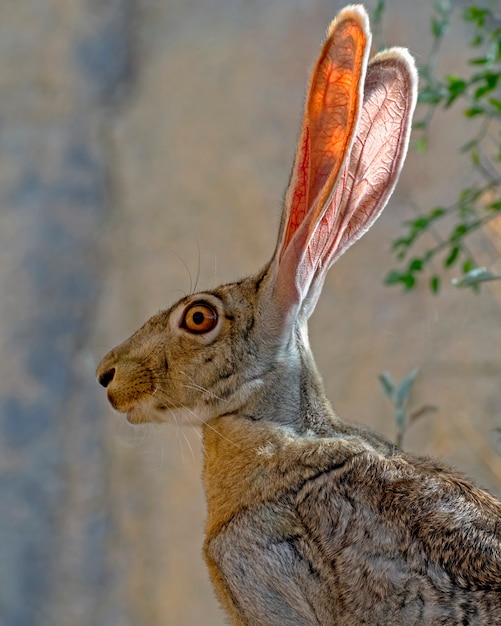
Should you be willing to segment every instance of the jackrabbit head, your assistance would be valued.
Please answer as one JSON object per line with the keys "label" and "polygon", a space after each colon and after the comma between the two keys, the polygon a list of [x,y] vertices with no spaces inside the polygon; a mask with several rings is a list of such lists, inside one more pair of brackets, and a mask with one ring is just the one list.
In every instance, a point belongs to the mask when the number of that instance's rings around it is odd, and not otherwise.
{"label": "jackrabbit head", "polygon": [[257,275],[204,292],[189,295],[151,319],[129,339],[111,351],[98,366],[98,379],[107,390],[110,403],[133,423],[169,421],[172,415],[196,424],[223,414],[246,411],[251,402],[254,417],[295,424],[301,386],[293,379],[298,361],[309,364],[308,388],[321,386],[308,346],[306,323],[317,303],[327,271],[337,258],[370,228],[383,209],[396,184],[407,151],[412,115],[416,99],[416,72],[412,58],[405,49],[396,48],[377,54],[368,62],[372,38],[364,8],[356,6],[345,8],[332,24],[311,76],[292,174],[286,194],[276,249],[270,261]]}

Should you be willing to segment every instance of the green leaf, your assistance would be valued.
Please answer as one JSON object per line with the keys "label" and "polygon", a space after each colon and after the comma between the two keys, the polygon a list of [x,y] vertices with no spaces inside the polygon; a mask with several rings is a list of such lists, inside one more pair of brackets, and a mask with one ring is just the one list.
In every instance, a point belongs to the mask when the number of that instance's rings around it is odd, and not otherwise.
{"label": "green leaf", "polygon": [[410,222],[411,225],[414,230],[419,231],[426,230],[428,227],[429,223],[429,219],[425,216],[423,215]]}
{"label": "green leaf", "polygon": [[439,89],[435,88],[430,85],[428,85],[421,89],[418,95],[418,102],[421,104],[425,104],[436,105],[440,103],[445,96]]}
{"label": "green leaf", "polygon": [[436,275],[434,275],[430,280],[430,288],[433,294],[438,294],[440,290],[440,278]]}
{"label": "green leaf", "polygon": [[501,209],[501,200],[488,204],[486,208],[489,210],[496,211],[500,211]]}
{"label": "green leaf", "polygon": [[411,244],[414,238],[410,237],[401,237],[399,238],[398,238],[392,242],[391,248],[394,252],[400,248],[408,248]]}
{"label": "green leaf", "polygon": [[408,291],[412,290],[415,285],[416,281],[415,277],[411,274],[402,274],[400,278],[400,282],[402,283],[405,290]]}
{"label": "green leaf", "polygon": [[482,29],[485,23],[485,18],[490,15],[490,11],[485,8],[480,8],[475,5],[471,5],[464,8],[463,14],[463,19],[468,22],[472,22]]}
{"label": "green leaf", "polygon": [[443,216],[446,212],[446,210],[442,207],[436,207],[431,211],[430,216],[430,221],[433,220],[437,219]]}
{"label": "green leaf", "polygon": [[[484,65],[488,63],[490,61],[485,57],[481,57],[479,58],[471,59],[469,60],[469,64],[474,65]],[[476,45],[472,43],[471,43],[470,45]]]}
{"label": "green leaf", "polygon": [[500,112],[501,112],[501,100],[494,98],[489,98],[488,101],[489,104],[495,109]]}
{"label": "green leaf", "polygon": [[378,0],[377,4],[372,14],[372,20],[371,20],[373,24],[378,24],[382,19],[383,14],[385,9],[385,0]]}
{"label": "green leaf", "polygon": [[389,373],[383,372],[378,377],[384,392],[390,399],[393,395],[395,390],[395,385]]}
{"label": "green leaf", "polygon": [[423,119],[424,120],[419,120],[413,121],[412,125],[412,129],[415,130],[421,130],[426,128],[427,126],[427,121]]}
{"label": "green leaf", "polygon": [[415,368],[406,376],[396,391],[395,396],[395,402],[398,407],[403,407],[408,400],[411,392],[414,381],[419,372],[419,368]]}
{"label": "green leaf", "polygon": [[460,191],[459,199],[462,205],[471,203],[476,201],[480,196],[482,191],[473,187],[469,187],[464,189]]}
{"label": "green leaf", "polygon": [[395,420],[397,428],[401,433],[404,429],[405,425],[405,414],[403,409],[399,407],[399,408],[396,409],[395,416]]}
{"label": "green leaf", "polygon": [[470,154],[472,163],[474,167],[478,167],[478,166],[480,163],[480,158],[479,153],[477,149],[473,149]]}
{"label": "green leaf", "polygon": [[485,112],[483,108],[479,106],[474,106],[470,108],[469,108],[464,111],[464,115],[469,118],[484,114]]}
{"label": "green leaf", "polygon": [[478,47],[483,44],[484,40],[484,38],[481,33],[476,33],[473,37],[470,42],[470,47]]}
{"label": "green leaf", "polygon": [[445,107],[449,107],[457,98],[465,92],[468,86],[468,83],[462,79],[452,75],[447,77],[447,83],[448,97],[445,103]]}
{"label": "green leaf", "polygon": [[448,20],[440,17],[433,16],[431,19],[431,30],[432,34],[436,39],[440,38],[444,35],[447,30],[449,25]]}
{"label": "green leaf", "polygon": [[460,250],[459,246],[455,246],[451,249],[450,253],[446,259],[444,263],[444,266],[448,268],[452,266],[458,258]]}
{"label": "green leaf", "polygon": [[384,285],[395,285],[400,284],[406,292],[412,290],[416,283],[416,279],[412,271],[406,271],[392,270],[384,277]]}
{"label": "green leaf", "polygon": [[413,258],[409,265],[409,272],[418,272],[423,270],[423,263],[422,259],[418,258]]}
{"label": "green leaf", "polygon": [[467,274],[469,272],[473,269],[474,269],[475,265],[474,261],[472,259],[468,259],[463,263],[462,270],[463,274]]}
{"label": "green leaf", "polygon": [[485,84],[476,89],[473,96],[474,100],[478,100],[488,93],[494,90],[497,86],[499,81],[500,75],[496,73],[488,72],[483,77]]}
{"label": "green leaf", "polygon": [[397,284],[401,282],[401,273],[397,270],[391,270],[386,276],[384,280],[384,284],[389,285],[393,285]]}
{"label": "green leaf", "polygon": [[424,153],[427,149],[427,141],[425,137],[421,137],[419,138],[413,142],[413,147],[416,151],[420,153]]}
{"label": "green leaf", "polygon": [[450,237],[450,241],[453,242],[457,241],[463,237],[468,231],[469,230],[469,226],[467,224],[461,223],[454,228]]}

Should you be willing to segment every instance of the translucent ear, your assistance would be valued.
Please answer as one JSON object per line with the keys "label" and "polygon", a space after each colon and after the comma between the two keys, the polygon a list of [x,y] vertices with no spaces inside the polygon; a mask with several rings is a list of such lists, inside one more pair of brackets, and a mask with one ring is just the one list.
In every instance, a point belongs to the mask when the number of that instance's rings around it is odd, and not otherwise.
{"label": "translucent ear", "polygon": [[309,258],[317,247],[314,242],[315,231],[325,211],[329,205],[350,153],[359,119],[363,96],[363,87],[371,39],[367,14],[362,6],[351,6],[343,10],[331,24],[324,44],[311,76],[299,140],[289,186],[286,193],[281,225],[276,250],[270,266],[270,278],[273,288],[272,296],[278,317],[297,312],[308,294],[318,266],[315,258]]}
{"label": "translucent ear", "polygon": [[[342,28],[335,22],[328,41],[329,49],[335,50],[343,35],[350,44],[343,47],[343,61],[351,53],[349,62],[326,72],[324,62],[327,42],[312,79],[302,130],[290,185],[287,192],[278,245],[270,267],[270,280],[273,286],[272,298],[275,317],[286,319],[290,324],[290,315],[309,317],[315,308],[328,270],[337,258],[370,228],[382,211],[395,187],[408,149],[412,118],[417,96],[417,73],[413,59],[406,49],[394,48],[377,54],[369,65],[365,76],[365,57],[369,38],[360,8],[352,8],[340,14]],[[338,71],[343,77],[328,87],[323,79],[327,73],[333,77]],[[358,109],[358,96],[363,81],[363,102]],[[322,103],[316,109],[311,102]],[[312,116],[310,108],[318,114]]]}
{"label": "translucent ear", "polygon": [[417,98],[417,73],[413,59],[405,48],[393,48],[376,55],[369,65],[365,82],[363,107],[357,127],[355,141],[341,177],[333,195],[315,228],[301,263],[307,263],[314,272],[309,292],[303,303],[303,312],[308,317],[313,311],[319,296],[328,269],[343,253],[371,227],[383,210],[397,183],[408,149],[412,118]]}

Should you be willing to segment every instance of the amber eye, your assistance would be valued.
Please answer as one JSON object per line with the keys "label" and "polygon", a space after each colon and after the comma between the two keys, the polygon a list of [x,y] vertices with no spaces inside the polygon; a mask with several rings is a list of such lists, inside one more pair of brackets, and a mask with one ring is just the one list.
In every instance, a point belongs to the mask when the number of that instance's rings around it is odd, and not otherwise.
{"label": "amber eye", "polygon": [[186,330],[195,334],[201,334],[209,332],[216,326],[218,318],[217,313],[213,307],[204,302],[198,302],[189,306],[184,312],[181,325]]}

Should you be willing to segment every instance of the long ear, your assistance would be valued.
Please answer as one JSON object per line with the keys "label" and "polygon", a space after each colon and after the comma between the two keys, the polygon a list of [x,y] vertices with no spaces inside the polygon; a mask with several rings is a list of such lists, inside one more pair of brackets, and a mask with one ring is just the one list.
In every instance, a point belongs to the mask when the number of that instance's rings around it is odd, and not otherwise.
{"label": "long ear", "polygon": [[[360,85],[354,85],[357,79],[363,83],[366,58],[370,36],[367,31],[367,18],[362,7],[351,7],[341,13],[329,32],[336,34],[339,22],[349,21],[360,26],[359,47],[367,46],[355,60],[360,64],[349,72],[353,85],[350,92],[353,100],[351,109],[347,98],[339,98],[344,89],[338,88],[338,103],[345,102],[344,119],[353,119],[354,129],[347,126],[332,128],[333,107],[327,107],[318,118],[314,133],[310,132],[310,101],[328,101],[316,91],[317,80],[314,72],[308,98],[304,121],[290,185],[287,193],[277,249],[270,265],[270,280],[273,286],[272,299],[275,316],[291,322],[290,315],[297,316],[299,312],[307,318],[313,311],[328,269],[337,258],[372,225],[383,209],[396,184],[407,151],[412,115],[416,100],[416,72],[412,58],[405,49],[394,49],[378,54],[369,65],[363,91],[363,106],[356,108]],[[337,40],[328,38],[322,54],[329,44],[335,48]],[[329,141],[334,129],[338,134]],[[346,71],[344,64],[338,71]],[[321,66],[322,56],[315,71]]]}
{"label": "long ear", "polygon": [[377,54],[369,64],[364,89],[364,101],[354,143],[340,181],[331,200],[321,218],[317,223],[308,245],[308,253],[311,268],[314,272],[309,291],[303,302],[303,311],[307,318],[313,312],[328,270],[339,257],[372,226],[385,207],[397,183],[408,149],[412,118],[417,98],[417,73],[412,56],[403,48],[393,48]]}
{"label": "long ear", "polygon": [[270,296],[273,302],[274,317],[282,318],[296,315],[309,290],[316,268],[315,259],[308,260],[308,247],[316,225],[329,204],[350,152],[361,110],[363,97],[363,88],[371,40],[368,18],[364,8],[360,5],[345,8],[331,24],[324,44],[311,76],[300,135],[291,177],[286,195],[277,245],[268,273],[272,289]]}

